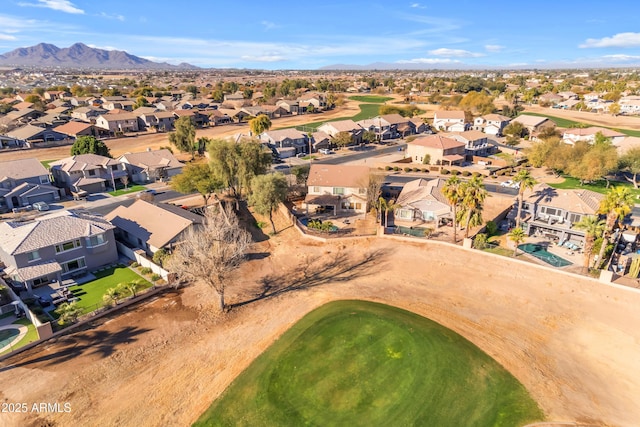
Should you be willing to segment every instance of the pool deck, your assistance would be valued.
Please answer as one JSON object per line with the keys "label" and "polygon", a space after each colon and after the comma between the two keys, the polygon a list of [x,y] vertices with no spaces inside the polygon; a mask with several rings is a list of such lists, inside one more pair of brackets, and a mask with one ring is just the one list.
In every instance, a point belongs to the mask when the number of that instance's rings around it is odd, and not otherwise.
{"label": "pool deck", "polygon": [[584,262],[584,254],[580,251],[573,251],[565,247],[558,246],[554,243],[547,240],[535,237],[529,237],[521,244],[536,244],[542,246],[547,251],[572,263],[571,265],[560,267],[555,267],[548,263],[529,254],[524,253],[528,259],[535,260],[537,263],[570,272],[582,273]]}
{"label": "pool deck", "polygon": [[[26,326],[18,324],[7,324],[9,325],[0,326],[0,330],[11,329],[18,329],[19,331],[18,335],[8,344],[0,348],[0,353],[4,352],[4,351],[9,349],[19,343],[22,338],[27,334],[28,330]],[[12,320],[16,320],[13,317]]]}

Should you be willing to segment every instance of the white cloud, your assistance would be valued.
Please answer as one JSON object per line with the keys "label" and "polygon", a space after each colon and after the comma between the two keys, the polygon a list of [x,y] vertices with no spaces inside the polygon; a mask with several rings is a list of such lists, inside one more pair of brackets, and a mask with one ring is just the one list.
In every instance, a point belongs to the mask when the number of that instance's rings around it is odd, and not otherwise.
{"label": "white cloud", "polygon": [[111,46],[100,46],[93,44],[87,44],[88,47],[95,49],[100,49],[109,51],[118,50],[122,50],[124,49],[119,49],[115,47]]}
{"label": "white cloud", "polygon": [[458,49],[441,48],[437,49],[428,51],[430,55],[446,57],[457,57],[462,58],[481,57],[486,55],[479,53],[471,52],[466,50]]}
{"label": "white cloud", "polygon": [[263,20],[261,23],[264,27],[265,31],[273,30],[274,29],[280,28],[280,25],[270,21]]}
{"label": "white cloud", "polygon": [[38,0],[38,3],[17,3],[21,6],[36,7],[41,7],[59,11],[72,14],[85,14],[84,10],[80,9],[75,6],[68,0]]}
{"label": "white cloud", "polygon": [[628,32],[616,34],[610,37],[604,37],[600,39],[589,38],[582,44],[578,46],[581,48],[596,48],[619,47],[636,47],[640,46],[640,33]]}
{"label": "white cloud", "polygon": [[620,61],[625,61],[640,60],[640,55],[634,55],[616,54],[613,54],[609,55],[604,55],[603,58],[607,60]]}
{"label": "white cloud", "polygon": [[460,63],[461,61],[448,58],[417,58],[413,59],[407,60],[402,60],[396,61],[396,63],[403,64],[449,64]]}
{"label": "white cloud", "polygon": [[125,17],[123,15],[115,14],[108,14],[105,12],[100,12],[99,16],[108,19],[114,19],[123,22],[125,21]]}
{"label": "white cloud", "polygon": [[424,6],[419,3],[413,3],[409,6],[412,8],[424,9],[427,7],[425,6]]}
{"label": "white cloud", "polygon": [[252,55],[245,55],[241,56],[242,60],[253,62],[280,62],[288,60],[283,56],[276,54],[271,55],[267,54],[265,55],[260,55],[256,56]]}
{"label": "white cloud", "polygon": [[9,41],[13,41],[18,39],[14,36],[8,34],[4,34],[0,33],[0,40]]}
{"label": "white cloud", "polygon": [[487,52],[497,53],[502,51],[505,47],[501,45],[488,44],[484,46],[484,47]]}

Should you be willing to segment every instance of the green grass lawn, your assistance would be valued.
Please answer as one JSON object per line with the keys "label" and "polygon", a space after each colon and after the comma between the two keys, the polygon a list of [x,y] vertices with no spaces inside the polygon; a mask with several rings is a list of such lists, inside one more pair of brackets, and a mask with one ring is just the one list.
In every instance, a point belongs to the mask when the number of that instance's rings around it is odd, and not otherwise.
{"label": "green grass lawn", "polygon": [[276,129],[283,129],[295,127],[300,129],[306,132],[307,131],[314,130],[323,124],[328,122],[344,120],[350,119],[356,121],[374,117],[378,115],[380,105],[371,103],[364,103],[359,105],[360,112],[353,116],[349,117],[341,117],[308,123],[302,125],[296,126],[292,126]]}
{"label": "green grass lawn", "polygon": [[307,315],[297,323],[242,373],[193,426],[298,426],[309,425],[372,426],[394,425],[455,426],[518,426],[543,419],[543,414],[524,388],[514,377],[486,354],[463,337],[428,319],[394,307],[362,301],[337,301],[325,305]]}
{"label": "green grass lawn", "polygon": [[121,266],[117,267],[95,272],[96,280],[76,286],[68,287],[75,297],[79,298],[77,305],[83,310],[83,314],[91,312],[104,305],[102,298],[108,289],[116,287],[119,283],[125,283],[138,280],[141,282],[140,290],[148,288],[152,286],[152,284],[127,267]]}
{"label": "green grass lawn", "polygon": [[[39,337],[35,327],[28,319],[23,317],[23,318],[15,320],[12,324],[17,324],[26,326],[28,330],[26,334],[19,342],[12,346],[13,350],[15,350],[28,344],[39,339]],[[9,353],[12,349],[8,349],[0,353],[2,355]]]}
{"label": "green grass lawn", "polygon": [[640,137],[640,131],[636,130],[624,129],[603,126],[586,122],[578,122],[571,120],[540,113],[535,113],[527,111],[521,114],[533,115],[532,116],[546,117],[550,119],[555,122],[558,127],[568,128],[572,128],[583,123],[593,126],[601,127],[611,129],[630,136]]}
{"label": "green grass lawn", "polygon": [[606,194],[610,188],[621,186],[630,188],[631,192],[634,196],[640,196],[640,190],[636,190],[630,182],[610,181],[609,189],[606,186],[606,180],[600,180],[590,183],[580,184],[580,181],[576,178],[568,176],[564,176],[564,182],[549,184],[552,188],[561,189],[587,189],[599,193]]}
{"label": "green grass lawn", "polygon": [[120,196],[120,195],[132,193],[144,190],[146,187],[142,185],[132,185],[127,188],[128,189],[121,188],[116,190],[108,193],[112,196]]}
{"label": "green grass lawn", "polygon": [[55,160],[44,160],[39,162],[45,167],[45,169],[49,170],[50,166],[51,163],[57,161]]}
{"label": "green grass lawn", "polygon": [[371,95],[358,95],[354,96],[350,96],[348,99],[357,101],[365,103],[383,103],[390,100],[394,100],[393,99],[392,97],[381,96]]}

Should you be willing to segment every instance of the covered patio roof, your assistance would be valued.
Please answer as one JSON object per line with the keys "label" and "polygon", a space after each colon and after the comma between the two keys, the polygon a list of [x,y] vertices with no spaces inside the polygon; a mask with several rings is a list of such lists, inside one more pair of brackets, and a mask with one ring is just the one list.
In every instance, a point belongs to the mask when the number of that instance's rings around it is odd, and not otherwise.
{"label": "covered patio roof", "polygon": [[308,194],[305,198],[305,203],[309,204],[318,205],[330,205],[337,206],[339,203],[341,197],[333,195],[328,194],[314,195]]}

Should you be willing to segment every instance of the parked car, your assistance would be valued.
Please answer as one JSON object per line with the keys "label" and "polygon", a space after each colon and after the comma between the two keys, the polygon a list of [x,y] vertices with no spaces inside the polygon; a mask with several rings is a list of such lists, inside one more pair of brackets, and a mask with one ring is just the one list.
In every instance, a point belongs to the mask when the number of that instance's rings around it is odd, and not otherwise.
{"label": "parked car", "polygon": [[327,155],[332,154],[334,153],[329,149],[324,148],[322,149],[318,149],[319,153]]}
{"label": "parked car", "polygon": [[139,198],[142,194],[149,194],[155,196],[157,194],[156,190],[152,189],[148,189],[141,191],[138,195]]}
{"label": "parked car", "polygon": [[43,202],[36,202],[32,204],[33,209],[40,211],[47,211],[49,210],[49,206],[47,203]]}

